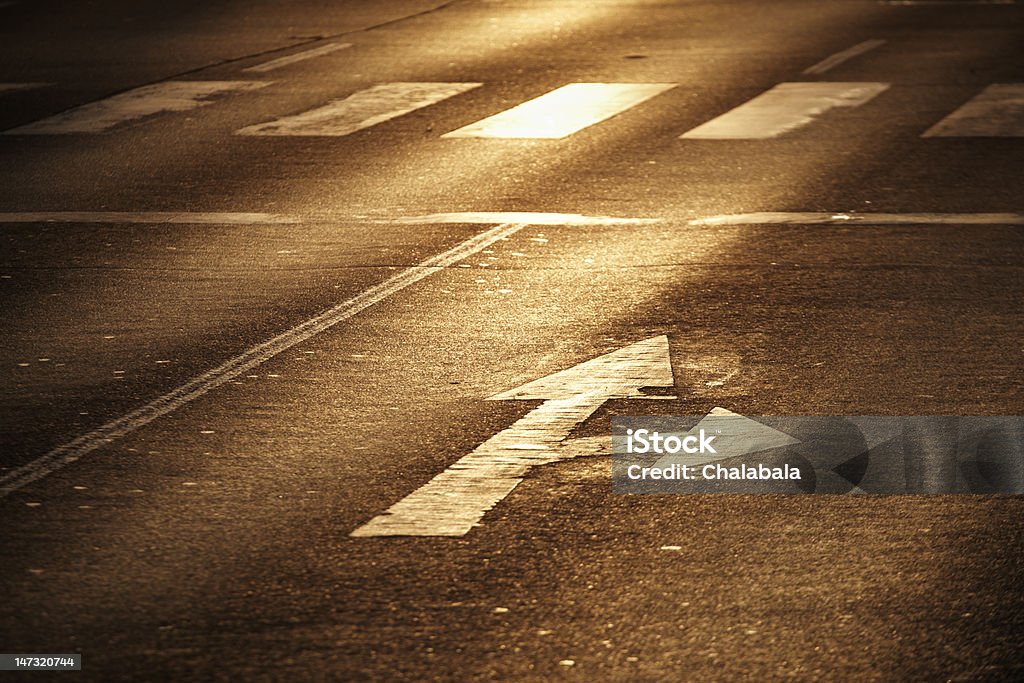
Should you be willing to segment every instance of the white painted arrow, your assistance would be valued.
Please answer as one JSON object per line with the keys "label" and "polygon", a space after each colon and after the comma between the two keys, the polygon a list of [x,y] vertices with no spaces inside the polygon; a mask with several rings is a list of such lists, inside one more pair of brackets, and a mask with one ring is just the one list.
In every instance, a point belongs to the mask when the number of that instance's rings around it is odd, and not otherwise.
{"label": "white painted arrow", "polygon": [[509,427],[489,439],[428,483],[350,534],[357,537],[388,536],[463,536],[478,524],[483,516],[514,489],[532,467],[574,457],[582,452],[579,448],[566,447],[566,440],[576,426],[591,416],[607,400],[617,398],[643,398],[640,387],[674,387],[667,337],[663,335],[645,340],[494,396],[488,400],[544,400],[542,404]]}

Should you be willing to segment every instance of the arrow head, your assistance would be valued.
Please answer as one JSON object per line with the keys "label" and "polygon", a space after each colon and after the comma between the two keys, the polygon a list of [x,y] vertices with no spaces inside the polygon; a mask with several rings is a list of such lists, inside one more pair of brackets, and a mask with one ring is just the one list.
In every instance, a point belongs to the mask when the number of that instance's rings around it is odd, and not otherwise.
{"label": "arrow head", "polygon": [[582,395],[598,396],[607,399],[618,398],[647,397],[639,391],[643,387],[674,388],[667,336],[662,335],[638,342],[601,356],[493,396],[487,400],[534,400],[567,399]]}

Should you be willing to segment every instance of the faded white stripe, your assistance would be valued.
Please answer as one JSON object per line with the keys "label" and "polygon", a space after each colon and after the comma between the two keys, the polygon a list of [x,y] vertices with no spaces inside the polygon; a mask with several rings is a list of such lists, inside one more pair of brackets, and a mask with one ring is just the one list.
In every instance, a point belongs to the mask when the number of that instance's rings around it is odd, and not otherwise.
{"label": "faded white stripe", "polygon": [[23,83],[0,83],[0,93],[34,89],[53,85],[52,83],[40,82],[25,82]]}
{"label": "faded white stripe", "polygon": [[0,478],[0,498],[77,460],[97,449],[134,431],[200,397],[238,376],[247,372],[280,353],[346,320],[386,298],[520,230],[523,224],[503,224],[495,227],[462,242],[451,249],[407,269],[347,301],[343,302],[271,339],[252,348],[139,408],[59,447]]}
{"label": "faded white stripe", "polygon": [[674,87],[673,83],[572,83],[495,115],[465,126],[442,136],[446,138],[533,138],[554,139],[566,137],[582,129],[607,119]]}
{"label": "faded white stripe", "polygon": [[1024,137],[1024,84],[1019,83],[991,84],[983,91],[924,133],[921,137]]}
{"label": "faded white stripe", "polygon": [[683,134],[680,138],[713,140],[734,139],[761,139],[772,138],[807,125],[831,109],[839,107],[855,107],[865,104],[890,86],[884,83],[803,82],[787,82],[778,85],[734,109]]}
{"label": "faded white stripe", "polygon": [[314,223],[345,221],[402,224],[476,224],[521,223],[535,225],[557,225],[570,226],[593,225],[638,225],[659,222],[658,218],[635,218],[558,213],[530,212],[465,212],[441,213],[402,217],[373,217],[365,215],[342,216],[334,215],[300,215],[248,212],[196,212],[50,211],[33,211],[29,212],[0,212],[0,224],[29,223],[183,224],[214,224],[237,225]]}
{"label": "faded white stripe", "polygon": [[900,6],[920,6],[965,5],[1012,5],[1016,4],[1016,0],[878,0],[880,4]]}
{"label": "faded white stripe", "polygon": [[118,224],[291,224],[301,222],[299,217],[282,214],[234,212],[122,212],[110,211],[98,212],[67,211],[63,212],[0,212],[0,224],[19,223],[95,223]]}
{"label": "faded white stripe", "polygon": [[439,213],[393,219],[386,221],[403,224],[448,224],[455,223],[478,224],[488,224],[509,222],[526,223],[533,225],[632,225],[659,222],[657,218],[628,218],[604,216],[589,216],[578,214],[531,212],[458,212],[454,213]]}
{"label": "faded white stripe", "polygon": [[819,75],[824,73],[847,61],[879,47],[887,42],[883,40],[874,39],[862,42],[852,47],[834,54],[803,71],[804,74],[813,75]]}
{"label": "faded white stripe", "polygon": [[762,212],[713,216],[689,221],[690,226],[747,225],[791,224],[796,225],[837,225],[850,224],[873,225],[1024,225],[1024,214],[1018,213],[869,213],[861,214],[839,213],[795,212]]}
{"label": "faded white stripe", "polygon": [[234,92],[254,90],[270,84],[270,82],[236,81],[172,81],[145,86],[100,100],[5,132],[5,134],[32,134],[36,135],[49,134],[100,133],[124,123],[166,112],[182,112],[210,104],[219,97]]}
{"label": "faded white stripe", "polygon": [[271,71],[316,57],[326,55],[344,49],[351,47],[352,43],[329,43],[324,45],[275,59],[243,69],[244,72],[263,73]]}
{"label": "faded white stripe", "polygon": [[403,115],[481,86],[481,83],[428,83],[397,82],[378,85],[353,94],[348,97],[302,113],[247,127],[236,132],[241,135],[274,136],[344,136]]}

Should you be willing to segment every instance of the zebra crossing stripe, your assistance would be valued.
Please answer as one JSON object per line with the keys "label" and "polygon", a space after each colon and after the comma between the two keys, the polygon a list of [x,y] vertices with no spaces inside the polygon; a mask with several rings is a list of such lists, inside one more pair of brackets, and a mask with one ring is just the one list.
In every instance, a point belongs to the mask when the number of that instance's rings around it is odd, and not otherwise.
{"label": "zebra crossing stripe", "polygon": [[7,135],[38,135],[83,133],[88,134],[101,133],[121,124],[166,112],[179,112],[191,110],[211,103],[221,96],[234,92],[254,90],[269,85],[269,81],[260,82],[246,81],[171,81],[141,87],[66,111],[4,132]]}
{"label": "zebra crossing stripe", "polygon": [[1024,84],[1020,83],[991,84],[969,101],[925,132],[921,137],[1024,137]]}
{"label": "zebra crossing stripe", "polygon": [[605,120],[676,86],[674,83],[572,83],[494,115],[445,134],[443,138],[483,138],[556,139],[566,137],[580,130]]}
{"label": "zebra crossing stripe", "polygon": [[259,136],[344,136],[403,115],[481,86],[483,83],[411,82],[396,82],[377,85],[326,105],[294,115],[240,129],[236,134]]}
{"label": "zebra crossing stripe", "polygon": [[852,82],[787,82],[781,83],[743,104],[681,135],[683,139],[723,140],[730,139],[762,139],[773,138],[807,125],[831,109],[839,107],[857,107],[871,100],[889,87],[888,83]]}

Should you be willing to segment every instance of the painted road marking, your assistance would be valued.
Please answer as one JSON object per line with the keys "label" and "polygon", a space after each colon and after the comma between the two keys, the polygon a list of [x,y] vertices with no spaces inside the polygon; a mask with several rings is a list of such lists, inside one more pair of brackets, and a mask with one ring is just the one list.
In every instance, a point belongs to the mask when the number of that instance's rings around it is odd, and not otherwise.
{"label": "painted road marking", "polygon": [[931,6],[954,5],[1012,5],[1016,4],[1016,0],[879,0],[879,4],[902,6]]}
{"label": "painted road marking", "polygon": [[459,243],[451,249],[413,266],[269,340],[247,350],[222,364],[131,412],[52,450],[39,458],[0,477],[0,499],[49,474],[183,406],[256,367],[284,351],[342,322],[407,287],[464,259],[517,232],[528,225],[524,223],[503,223]]}
{"label": "painted road marking", "polygon": [[243,69],[244,72],[261,73],[265,73],[306,60],[338,51],[344,49],[352,47],[352,43],[329,43],[311,49],[278,58]]}
{"label": "painted road marking", "polygon": [[[377,218],[364,215],[354,216],[315,215],[303,216],[287,214],[240,212],[65,212],[0,212],[0,224],[36,223],[177,224],[260,225],[311,223],[346,221],[365,221],[394,224],[480,224],[515,223],[556,226],[619,225],[641,225],[662,222],[660,218],[636,218],[541,212],[485,212],[443,213],[391,218]],[[712,216],[689,220],[688,225],[697,226],[771,224],[837,224],[912,225],[941,224],[974,225],[1018,225],[1024,223],[1024,213],[894,213],[760,212]]]}
{"label": "painted road marking", "polygon": [[100,133],[119,125],[161,113],[186,111],[210,104],[216,99],[229,93],[254,90],[270,84],[270,82],[236,81],[171,81],[142,87],[81,106],[32,123],[9,130],[4,133],[10,135],[32,134],[36,135],[51,134]]}
{"label": "painted road marking", "polygon": [[40,82],[27,82],[23,83],[0,83],[0,94],[10,92],[34,89],[53,85],[52,83]]}
{"label": "painted road marking", "polygon": [[234,212],[83,212],[66,211],[68,212],[0,212],[0,224],[23,223],[81,223],[130,224],[223,224],[227,225],[276,224],[291,224],[303,222],[299,217],[282,214]]}
{"label": "painted road marking", "polygon": [[[0,224],[40,223],[123,224],[180,224],[247,225],[306,224],[345,221],[365,221],[394,224],[480,224],[515,223],[554,226],[641,225],[663,222],[658,218],[636,218],[541,212],[485,212],[443,213],[391,218],[377,218],[366,216],[300,215],[244,212],[67,212],[0,212]],[[712,216],[689,220],[687,225],[696,226],[773,224],[830,224],[919,225],[935,224],[966,225],[1018,225],[1024,223],[1024,213],[888,213],[760,212]]]}
{"label": "painted road marking", "polygon": [[634,225],[656,223],[660,219],[652,218],[627,218],[603,216],[589,216],[578,214],[531,212],[458,212],[454,213],[439,213],[393,219],[386,222],[405,224],[489,224],[510,222],[525,223],[532,225]]}
{"label": "painted road marking", "polygon": [[672,83],[571,83],[497,114],[445,134],[444,138],[532,138],[553,139],[564,138],[585,128],[605,120],[676,86]]}
{"label": "painted road marking", "polygon": [[564,448],[567,439],[576,426],[587,419],[611,398],[644,398],[641,387],[674,387],[667,336],[660,336],[644,340],[492,397],[487,400],[544,400],[542,404],[508,428],[496,434],[425,485],[351,533],[354,537],[397,536],[463,536],[478,524],[483,516],[514,489],[532,467],[574,457],[580,453],[579,448]]}
{"label": "painted road marking", "polygon": [[865,41],[832,55],[810,67],[804,70],[803,73],[809,75],[820,75],[854,58],[879,47],[885,44],[885,40],[874,39]]}
{"label": "painted road marking", "polygon": [[722,140],[727,139],[762,139],[773,138],[806,125],[833,108],[861,106],[887,89],[889,84],[883,83],[808,82],[786,82],[778,85],[732,110],[679,136],[684,139]]}
{"label": "painted road marking", "polygon": [[455,212],[391,218],[382,218],[363,215],[354,216],[314,215],[300,216],[287,214],[240,212],[178,212],[59,211],[55,212],[0,212],[0,225],[20,223],[192,224],[242,225],[316,223],[345,221],[399,224],[479,224],[520,223],[532,225],[567,226],[616,225],[640,225],[660,222],[658,218],[631,218],[560,213],[526,212]]}
{"label": "painted road marking", "polygon": [[848,225],[853,224],[882,226],[887,225],[1024,225],[1024,213],[868,213],[862,214],[842,213],[790,212],[763,212],[712,216],[688,221],[689,226],[760,225],[780,224],[785,225]]}
{"label": "painted road marking", "polygon": [[501,224],[468,239],[449,250],[415,265],[269,340],[253,347],[139,408],[57,448],[0,478],[0,498],[63,467],[175,410],[256,367],[282,352],[324,331],[398,292],[519,231],[526,224]]}
{"label": "painted road marking", "polygon": [[241,135],[272,136],[344,136],[417,110],[481,86],[482,83],[397,82],[377,85],[326,105],[302,113],[247,127],[236,132]]}
{"label": "painted road marking", "polygon": [[1024,137],[1024,83],[991,84],[979,94],[925,132],[921,137]]}

